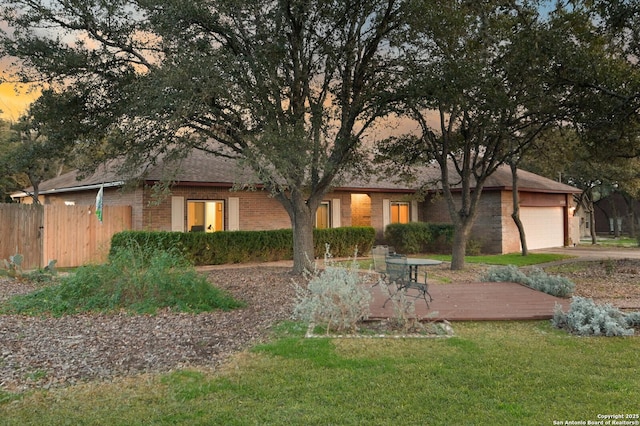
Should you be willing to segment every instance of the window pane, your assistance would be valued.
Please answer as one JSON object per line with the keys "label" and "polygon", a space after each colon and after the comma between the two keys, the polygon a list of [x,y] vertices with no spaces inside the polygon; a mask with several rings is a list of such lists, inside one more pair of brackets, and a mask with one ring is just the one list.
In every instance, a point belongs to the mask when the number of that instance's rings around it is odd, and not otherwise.
{"label": "window pane", "polygon": [[191,232],[195,232],[204,231],[205,226],[204,217],[205,202],[187,202],[188,228]]}
{"label": "window pane", "polygon": [[207,232],[224,231],[224,201],[188,201],[187,206],[187,220],[188,230],[195,232],[205,231]]}
{"label": "window pane", "polygon": [[392,203],[391,206],[391,216],[390,214],[391,223],[409,223],[410,207],[408,203]]}

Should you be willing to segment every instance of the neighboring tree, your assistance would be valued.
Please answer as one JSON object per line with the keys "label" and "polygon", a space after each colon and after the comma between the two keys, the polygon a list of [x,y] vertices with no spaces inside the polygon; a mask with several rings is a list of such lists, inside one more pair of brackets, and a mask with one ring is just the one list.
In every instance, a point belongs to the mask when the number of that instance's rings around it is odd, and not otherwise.
{"label": "neighboring tree", "polygon": [[567,47],[554,53],[554,60],[559,79],[571,90],[572,114],[568,117],[580,135],[581,143],[588,147],[592,154],[602,160],[617,157],[630,158],[640,156],[640,0],[595,0],[591,1],[568,1],[564,8],[561,1],[552,16],[551,23],[555,30],[566,33]]}
{"label": "neighboring tree", "polygon": [[67,157],[64,145],[48,138],[45,126],[37,120],[33,113],[38,108],[34,106],[15,123],[10,126],[8,140],[0,158],[4,176],[11,184],[12,192],[18,190],[26,190],[30,185],[31,189],[29,194],[35,204],[39,204],[39,187],[40,183],[61,173]]}
{"label": "neighboring tree", "polygon": [[[294,271],[310,268],[313,257],[313,228],[316,208],[346,167],[361,163],[361,141],[376,120],[389,112],[398,96],[395,85],[402,84],[400,59],[404,51],[392,43],[408,31],[409,0],[333,1],[171,0],[134,1],[74,0],[5,0],[0,9],[11,29],[2,36],[3,53],[22,59],[20,75],[23,81],[45,81],[64,103],[63,107],[74,127],[75,144],[87,143],[84,152],[97,151],[101,162],[105,157],[125,156],[132,169],[161,157],[182,157],[192,148],[242,160],[289,213],[294,233]],[[48,28],[45,35],[39,28]]]}
{"label": "neighboring tree", "polygon": [[[568,42],[565,49],[556,52],[555,61],[559,79],[570,89],[573,108],[567,118],[577,132],[578,144],[572,143],[571,157],[579,156],[572,164],[567,160],[569,170],[568,177],[575,180],[575,184],[584,190],[583,196],[592,219],[591,225],[592,243],[596,243],[593,209],[601,197],[617,191],[627,198],[638,191],[637,159],[640,155],[640,0],[595,0],[559,2],[550,22],[557,31],[564,31]],[[617,220],[614,220],[614,234],[619,235]]]}
{"label": "neighboring tree", "polygon": [[524,156],[520,164],[523,168],[546,177],[564,182],[584,190],[576,199],[578,208],[584,208],[589,215],[590,228],[592,243],[596,245],[595,220],[594,214],[596,204],[602,199],[615,192],[633,197],[640,194],[640,169],[637,158],[622,158],[618,156],[598,155],[591,150],[589,145],[583,142],[581,135],[572,128],[565,127],[553,129],[545,132],[534,142],[531,148]]}
{"label": "neighboring tree", "polygon": [[0,119],[0,202],[12,202],[10,194],[24,188],[19,183],[27,183],[26,181],[22,182],[17,182],[16,177],[13,171],[13,165],[9,153],[13,150],[14,144],[13,140],[13,135],[10,122]]}
{"label": "neighboring tree", "polygon": [[[403,164],[421,164],[436,161],[441,169],[441,186],[455,230],[453,245],[451,269],[462,269],[468,237],[477,214],[477,209],[485,181],[499,166],[520,153],[543,130],[555,122],[560,111],[561,94],[554,91],[553,70],[548,63],[549,55],[562,40],[560,35],[547,30],[535,6],[527,3],[495,1],[450,1],[419,15],[420,22],[415,24],[416,31],[407,41],[422,61],[420,68],[412,71],[416,77],[409,88],[415,96],[412,103],[406,105],[406,113],[420,124],[420,135],[390,140],[381,147],[382,154]],[[435,112],[439,119],[429,119]]]}
{"label": "neighboring tree", "polygon": [[528,256],[528,249],[525,229],[520,217],[520,203],[519,190],[518,167],[521,157],[520,155],[515,154],[505,161],[509,164],[512,176],[512,201],[513,211],[511,216],[518,230],[521,247],[521,252],[523,256]]}

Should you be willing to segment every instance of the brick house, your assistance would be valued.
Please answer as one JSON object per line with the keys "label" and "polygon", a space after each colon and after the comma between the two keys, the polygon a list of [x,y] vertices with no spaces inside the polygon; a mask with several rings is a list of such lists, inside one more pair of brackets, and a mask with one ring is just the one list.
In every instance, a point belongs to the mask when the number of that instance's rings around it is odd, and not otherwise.
{"label": "brick house", "polygon": [[[94,203],[98,189],[104,184],[104,205],[132,205],[132,227],[139,230],[185,231],[260,230],[291,228],[290,219],[284,208],[252,179],[253,174],[241,168],[234,160],[194,152],[181,162],[180,172],[175,177],[170,193],[160,197],[154,196],[153,185],[163,178],[163,164],[149,170],[140,184],[129,188],[111,171],[98,170],[94,175],[78,180],[76,172],[71,172],[42,183],[40,187],[40,201],[44,204],[64,204],[89,205]],[[318,211],[316,221],[317,227],[372,226],[377,230],[377,239],[382,242],[384,229],[388,223],[416,221],[450,223],[446,205],[435,189],[422,199],[416,197],[416,189],[406,184],[372,176],[368,179],[356,179],[337,185],[326,197]],[[528,237],[528,246],[532,249],[567,245],[578,240],[573,224],[573,194],[578,193],[578,189],[520,170],[521,214]],[[472,232],[472,238],[479,242],[486,253],[503,253],[519,251],[520,246],[517,230],[510,216],[512,211],[511,176],[509,167],[503,167],[490,177],[485,187],[477,220]],[[435,167],[421,171],[427,179],[417,181],[431,181],[440,171]],[[236,184],[251,184],[252,190],[235,190]],[[28,203],[30,198],[21,193],[12,197]]]}

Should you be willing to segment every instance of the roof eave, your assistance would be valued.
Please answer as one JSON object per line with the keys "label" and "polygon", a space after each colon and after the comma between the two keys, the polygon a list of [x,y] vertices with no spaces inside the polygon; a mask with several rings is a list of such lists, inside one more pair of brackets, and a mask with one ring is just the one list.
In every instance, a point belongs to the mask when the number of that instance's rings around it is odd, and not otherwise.
{"label": "roof eave", "polygon": [[[83,191],[98,189],[101,187],[107,188],[114,187],[120,187],[124,185],[125,181],[115,181],[117,182],[112,182],[97,184],[83,185],[71,187],[61,188],[56,188],[47,190],[43,190],[38,192],[39,195],[47,195],[72,192]],[[22,198],[27,197],[32,195],[27,192],[23,191],[21,192],[17,192],[10,195],[12,199],[18,198]]]}

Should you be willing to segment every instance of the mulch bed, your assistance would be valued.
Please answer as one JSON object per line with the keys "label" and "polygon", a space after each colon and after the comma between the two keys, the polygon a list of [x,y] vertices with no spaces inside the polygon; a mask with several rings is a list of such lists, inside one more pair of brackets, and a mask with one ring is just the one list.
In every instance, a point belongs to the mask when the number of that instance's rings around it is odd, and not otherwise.
{"label": "mulch bed", "polygon": [[[103,314],[84,314],[58,318],[0,315],[0,390],[16,392],[34,388],[46,388],[69,385],[90,380],[109,380],[117,377],[150,372],[165,372],[184,367],[216,368],[233,354],[248,348],[268,337],[271,326],[292,316],[295,292],[289,267],[259,267],[218,268],[208,272],[211,282],[247,303],[247,307],[228,312],[215,312],[195,315],[177,313],[166,310],[155,315]],[[616,307],[640,309],[640,261],[636,260],[590,262],[589,267],[561,274],[573,280],[577,285],[575,295],[592,298],[600,303],[611,303]],[[477,280],[484,268],[472,264],[464,271],[450,271],[444,266],[432,272],[431,277],[460,283]],[[0,302],[15,294],[28,293],[38,288],[31,284],[0,278]]]}
{"label": "mulch bed", "polygon": [[[89,380],[108,380],[115,377],[150,372],[165,372],[189,366],[214,368],[234,353],[252,346],[265,338],[273,324],[291,317],[294,295],[291,275],[288,268],[241,268],[209,271],[210,281],[247,303],[247,307],[227,312],[220,311],[195,315],[163,311],[156,315],[104,314],[83,314],[58,318],[0,315],[0,389],[16,392],[32,388],[46,388],[72,384]],[[0,278],[0,301],[11,295],[33,291],[34,285]]]}

